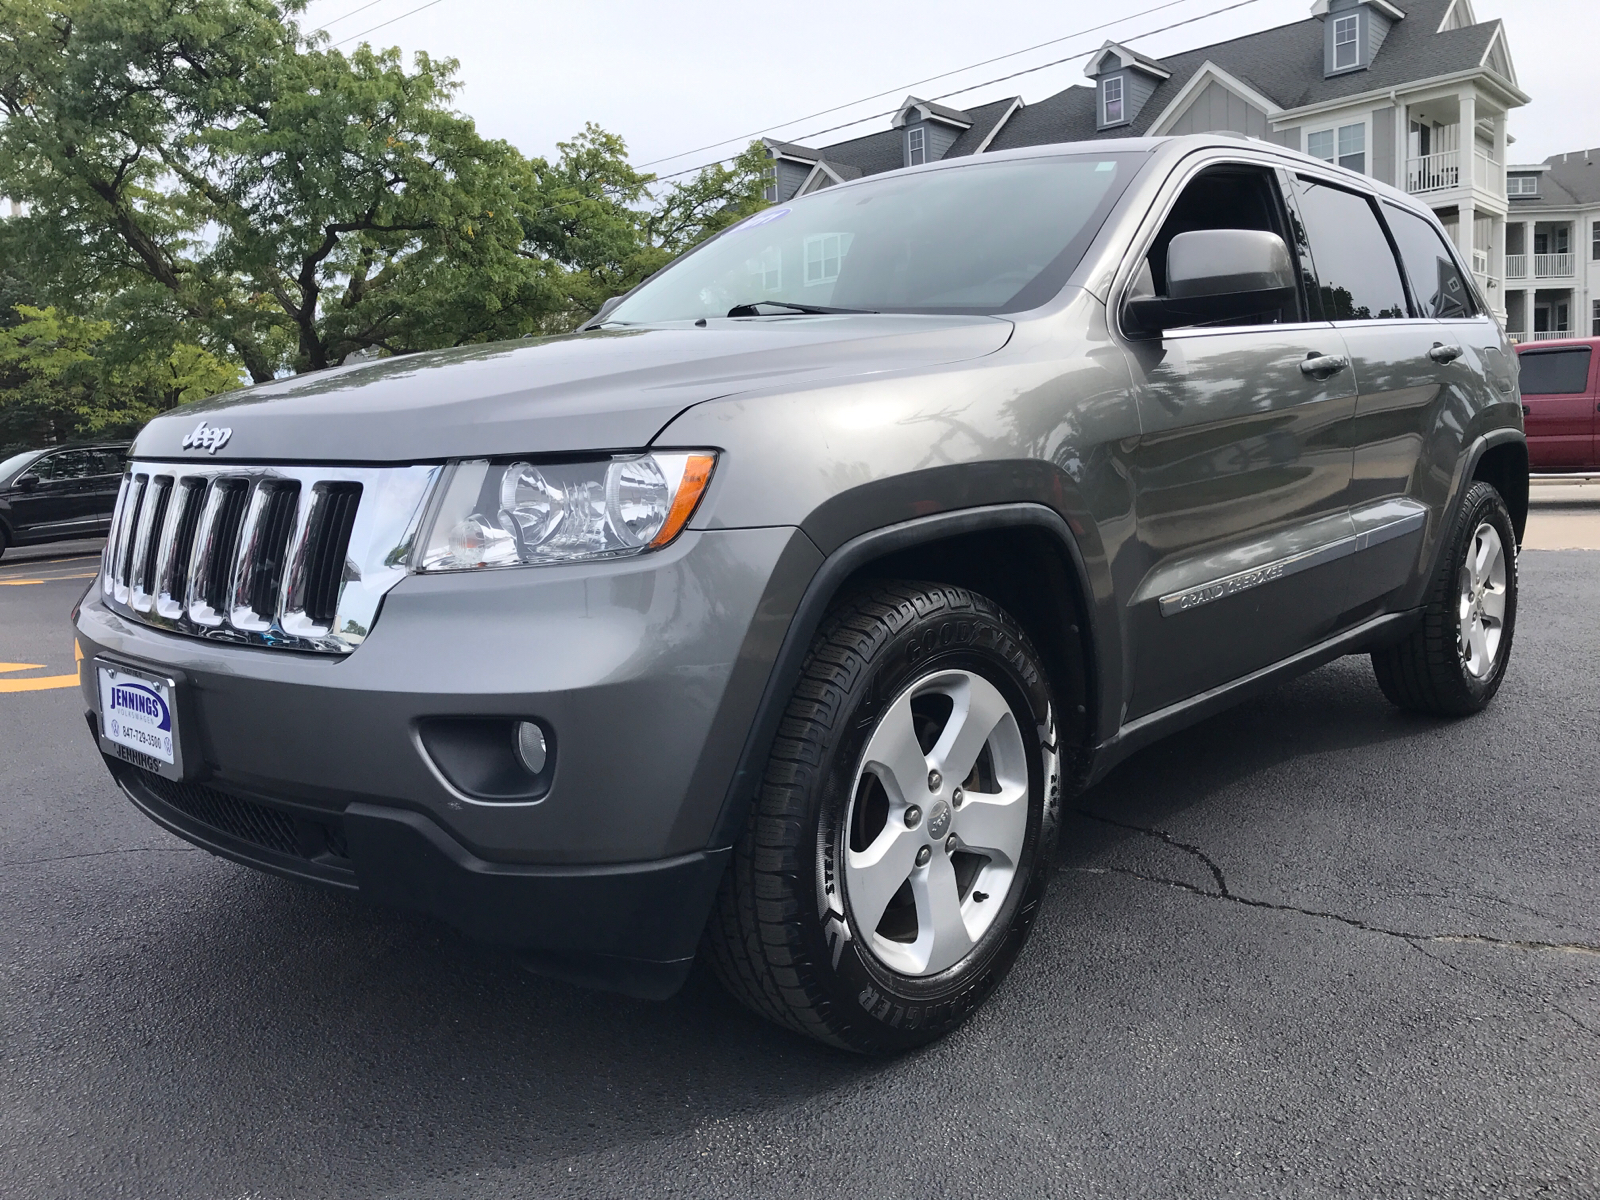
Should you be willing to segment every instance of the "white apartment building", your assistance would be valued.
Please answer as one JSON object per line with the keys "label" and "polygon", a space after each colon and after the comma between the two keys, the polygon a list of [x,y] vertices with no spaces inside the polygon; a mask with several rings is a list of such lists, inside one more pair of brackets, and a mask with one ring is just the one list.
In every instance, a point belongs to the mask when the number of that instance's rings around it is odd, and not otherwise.
{"label": "white apartment building", "polygon": [[1600,336],[1600,148],[1553,156],[1541,164],[1510,167],[1508,174],[1510,201],[1506,238],[1505,278],[1508,333],[1522,341],[1581,336]]}

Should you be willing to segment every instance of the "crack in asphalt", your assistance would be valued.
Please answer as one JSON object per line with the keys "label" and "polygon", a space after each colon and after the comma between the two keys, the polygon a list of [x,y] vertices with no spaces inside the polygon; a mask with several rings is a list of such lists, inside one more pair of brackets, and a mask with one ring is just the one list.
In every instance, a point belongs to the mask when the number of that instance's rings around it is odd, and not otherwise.
{"label": "crack in asphalt", "polygon": [[1078,815],[1094,821],[1147,836],[1191,855],[1207,866],[1217,886],[1215,892],[1188,882],[1120,867],[1073,867],[1068,869],[1081,874],[1118,874],[1169,887],[1207,898],[1225,901],[1247,907],[1288,913],[1337,922],[1360,930],[1403,940],[1415,946],[1422,943],[1482,945],[1532,951],[1551,951],[1600,957],[1600,944],[1500,938],[1474,932],[1427,934],[1386,928],[1344,914],[1238,895],[1229,889],[1223,872],[1216,862],[1197,847],[1180,841],[1164,831],[1117,821],[1083,809],[1075,809]]}
{"label": "crack in asphalt", "polygon": [[1495,980],[1476,975],[1430,952],[1415,940],[1409,942],[1411,948],[1438,965],[1468,980],[1491,987],[1506,1000],[1525,1003],[1535,999],[1568,1019],[1576,1028],[1592,1036],[1600,1037],[1600,1030],[1588,1024],[1566,1008],[1554,1003],[1547,997],[1532,997],[1527,993],[1520,993]]}
{"label": "crack in asphalt", "polygon": [[199,847],[129,847],[70,855],[6,862],[0,862],[0,869],[4,869],[69,861],[104,856],[139,853],[200,853]]}

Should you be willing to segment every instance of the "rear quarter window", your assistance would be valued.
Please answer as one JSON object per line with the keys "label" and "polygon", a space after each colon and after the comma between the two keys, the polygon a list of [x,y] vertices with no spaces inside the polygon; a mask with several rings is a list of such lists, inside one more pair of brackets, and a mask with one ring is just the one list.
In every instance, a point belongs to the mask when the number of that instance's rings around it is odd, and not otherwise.
{"label": "rear quarter window", "polygon": [[1588,346],[1558,350],[1524,352],[1519,355],[1521,392],[1525,395],[1548,395],[1581,394],[1587,391],[1592,351]]}

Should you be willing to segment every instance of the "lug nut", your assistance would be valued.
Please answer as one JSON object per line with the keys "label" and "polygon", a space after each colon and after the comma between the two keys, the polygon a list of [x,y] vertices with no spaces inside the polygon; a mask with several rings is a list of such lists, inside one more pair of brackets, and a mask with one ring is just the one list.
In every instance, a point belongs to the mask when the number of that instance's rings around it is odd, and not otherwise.
{"label": "lug nut", "polygon": [[959,809],[964,801],[964,790],[958,787],[954,791],[952,797],[952,807]]}
{"label": "lug nut", "polygon": [[904,815],[904,823],[908,829],[913,829],[920,823],[922,816],[922,810],[917,806],[914,805],[907,808]]}
{"label": "lug nut", "polygon": [[957,848],[957,838],[955,834],[950,834],[947,838],[945,844],[945,849],[947,854],[953,854]]}
{"label": "lug nut", "polygon": [[931,850],[926,844],[918,850],[915,861],[917,866],[920,867],[927,865],[931,857]]}
{"label": "lug nut", "polygon": [[928,789],[932,792],[937,792],[942,784],[942,777],[939,771],[933,770],[929,772],[928,781]]}

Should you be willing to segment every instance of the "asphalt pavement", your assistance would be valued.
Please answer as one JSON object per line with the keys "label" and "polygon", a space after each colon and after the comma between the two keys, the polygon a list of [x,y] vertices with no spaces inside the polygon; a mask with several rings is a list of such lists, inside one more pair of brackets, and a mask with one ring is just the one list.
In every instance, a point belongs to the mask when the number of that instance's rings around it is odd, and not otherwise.
{"label": "asphalt pavement", "polygon": [[[9,1197],[1014,1196],[1580,1195],[1600,1192],[1600,698],[1600,553],[1526,551],[1521,558],[1522,606],[1510,674],[1489,712],[1459,723],[1404,716],[1384,703],[1364,659],[1347,659],[1150,748],[1076,803],[1046,906],[1020,964],[990,1004],[948,1040],[896,1061],[865,1061],[812,1045],[747,1015],[702,971],[669,1003],[642,1003],[526,976],[505,956],[430,922],[257,874],[188,847],[143,819],[113,787],[91,744],[71,686],[0,694],[0,1195]],[[6,560],[0,585],[0,662],[34,665],[0,679],[70,675],[74,657],[65,614],[84,583],[70,566]]]}

